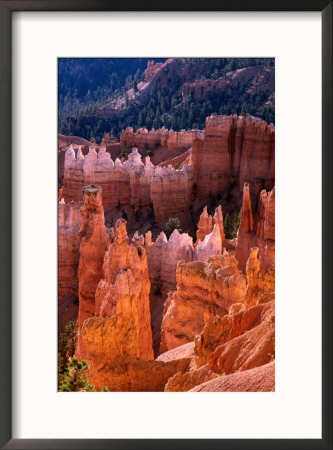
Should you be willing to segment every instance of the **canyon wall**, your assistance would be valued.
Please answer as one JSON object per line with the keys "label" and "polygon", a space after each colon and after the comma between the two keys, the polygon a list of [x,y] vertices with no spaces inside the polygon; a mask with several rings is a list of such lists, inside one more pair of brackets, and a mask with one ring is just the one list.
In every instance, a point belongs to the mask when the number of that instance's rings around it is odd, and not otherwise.
{"label": "canyon wall", "polygon": [[190,216],[190,212],[189,208],[193,194],[193,175],[191,166],[185,164],[181,170],[177,170],[171,167],[156,167],[151,183],[151,188],[150,193],[154,211],[154,215],[156,222],[164,226],[170,217],[177,217],[182,224],[186,223]]}
{"label": "canyon wall", "polygon": [[59,328],[58,332],[61,332],[69,321],[76,320],[78,311],[78,277],[79,253],[79,240],[76,238],[80,228],[80,210],[82,206],[82,202],[73,202],[65,204],[63,198],[58,205],[58,324]]}
{"label": "canyon wall", "polygon": [[241,191],[245,181],[251,184],[252,195],[256,197],[262,189],[272,189],[274,185],[275,173],[275,159],[274,155],[275,149],[275,127],[260,119],[249,116],[224,116],[212,115],[206,119],[204,138],[194,140],[192,150],[192,165],[196,187],[198,197],[207,198],[211,195],[215,195],[235,186]]}
{"label": "canyon wall", "polygon": [[[192,146],[190,164],[184,164],[180,171],[170,166],[166,167],[154,166],[148,157],[142,163],[140,154],[135,147],[124,164],[117,158],[114,163],[108,151],[102,145],[97,153],[93,145],[85,157],[79,148],[76,156],[72,146],[66,151],[64,166],[64,181],[63,194],[65,201],[80,201],[82,187],[91,184],[100,185],[103,190],[103,205],[106,213],[116,207],[130,205],[136,208],[153,205],[155,221],[163,228],[170,217],[178,217],[183,225],[190,220],[190,205],[197,199],[208,199],[225,191],[236,192],[235,201],[240,197],[245,181],[251,185],[251,200],[257,202],[261,189],[272,189],[274,185],[274,150],[275,128],[262,120],[249,116],[222,116],[212,115],[207,118],[204,132],[193,130],[189,131],[175,132],[164,129],[148,131],[127,129],[122,136],[122,144],[128,146],[136,145],[142,148],[154,148],[163,144],[171,148]],[[219,223],[222,241],[223,233],[221,226],[224,217],[220,216]]]}

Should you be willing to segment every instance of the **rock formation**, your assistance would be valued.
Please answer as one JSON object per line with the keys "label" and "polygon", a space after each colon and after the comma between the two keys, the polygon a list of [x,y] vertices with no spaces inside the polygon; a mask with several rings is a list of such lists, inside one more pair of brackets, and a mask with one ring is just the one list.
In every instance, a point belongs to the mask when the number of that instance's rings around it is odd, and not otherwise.
{"label": "rock formation", "polygon": [[221,316],[226,315],[230,304],[244,302],[246,290],[246,277],[239,272],[235,256],[230,254],[208,258],[208,262],[189,262],[179,261],[177,268],[177,290],[168,294],[168,299],[165,305],[161,331],[161,352],[166,351],[193,340],[195,336],[201,332],[207,320],[217,314]]}
{"label": "rock formation", "polygon": [[275,362],[271,362],[255,368],[225,376],[219,377],[210,381],[205,382],[191,389],[190,392],[275,392]]}
{"label": "rock formation", "polygon": [[69,321],[77,319],[78,309],[78,283],[79,249],[79,243],[77,236],[80,226],[80,209],[83,202],[73,202],[66,204],[62,199],[58,205],[58,320],[59,332],[63,331],[64,327]]}
{"label": "rock formation", "polygon": [[199,368],[191,369],[185,372],[177,372],[174,376],[170,377],[165,387],[165,392],[186,392],[199,385],[210,380],[217,378],[219,375],[213,372],[206,365]]}
{"label": "rock formation", "polygon": [[260,303],[264,303],[273,299],[275,299],[275,266],[272,265],[264,271],[260,271],[260,261],[258,258],[258,248],[255,247],[250,249],[250,254],[246,265],[247,287],[245,302],[246,308]]}
{"label": "rock formation", "polygon": [[[247,309],[242,310],[237,313],[232,313],[232,311],[222,317],[216,315],[210,318],[206,323],[202,333],[195,338],[195,353],[198,358],[197,362],[199,366],[206,365],[212,355],[212,351],[242,335],[243,335],[259,325],[274,314],[274,301],[269,302],[269,303],[257,305]],[[213,368],[213,364],[209,367]]]}
{"label": "rock formation", "polygon": [[151,233],[147,234],[145,240],[145,246],[147,253],[148,259],[149,277],[152,285],[151,289],[150,300],[154,347],[155,353],[158,352],[160,341],[160,331],[164,305],[168,291],[176,289],[176,269],[178,260],[192,261],[193,255],[193,242],[191,237],[185,233],[180,234],[175,228],[168,241],[163,231],[162,231],[154,243],[151,238]]}
{"label": "rock formation", "polygon": [[248,258],[253,229],[253,220],[251,202],[249,186],[246,182],[243,189],[243,199],[242,203],[240,223],[237,235],[236,256],[239,263],[239,267],[244,270]]}
{"label": "rock formation", "polygon": [[259,259],[260,271],[262,274],[266,272],[268,268],[275,264],[275,186],[268,194],[264,189],[260,194],[260,200],[259,202],[255,236],[253,240],[253,246],[257,246],[259,249]]}
{"label": "rock formation", "polygon": [[191,202],[193,189],[193,175],[191,167],[185,164],[181,170],[177,170],[171,167],[156,168],[152,180],[150,193],[153,204],[155,220],[164,227],[169,218],[173,217],[177,217],[183,225],[188,220],[189,216],[189,207]]}
{"label": "rock formation", "polygon": [[225,238],[222,208],[220,204],[215,210],[214,215],[210,216],[207,211],[207,205],[203,210],[198,222],[196,236],[197,238],[196,245],[198,245],[199,241],[203,241],[205,237],[213,231],[213,226],[217,223],[219,228],[221,239],[222,244]]}
{"label": "rock formation", "polygon": [[148,360],[153,360],[152,339],[150,324],[149,295],[150,285],[146,253],[144,248],[130,244],[127,236],[126,221],[120,219],[116,225],[114,241],[109,243],[104,259],[103,268],[103,274],[95,291],[95,307],[88,320],[84,324],[82,331],[83,340],[87,350],[87,358],[91,363],[90,379],[98,380],[100,368],[107,362],[117,364],[118,358],[120,366],[133,359]]}
{"label": "rock formation", "polygon": [[[179,147],[192,148],[190,161],[181,168],[154,166],[147,155],[143,161],[138,148],[134,147],[126,160],[112,159],[106,146],[118,145],[107,133],[99,147],[92,143],[87,154],[71,145],[66,152],[64,162],[64,185],[59,192],[59,308],[63,322],[60,328],[69,320],[76,318],[77,310],[75,303],[79,298],[77,356],[89,363],[88,380],[98,389],[105,385],[111,391],[190,391],[239,390],[274,391],[275,325],[275,199],[274,176],[274,127],[250,116],[213,116],[207,117],[205,131],[174,132],[164,129],[151,131],[126,129],[121,135],[121,145],[157,149],[162,148],[176,155]],[[220,204],[211,216],[205,206],[198,222],[195,246],[191,235],[174,230],[168,240],[163,231],[153,240],[170,218],[177,217],[186,231],[193,232],[193,223],[206,203],[209,207],[222,203],[225,211],[239,207],[241,190],[243,195],[239,229],[235,240],[225,239],[222,208]],[[118,218],[121,214],[121,206],[130,219],[143,208],[151,215],[152,230],[143,235],[150,227],[142,220],[137,228],[131,223],[130,234],[138,229],[130,239],[127,234],[126,221]],[[114,230],[105,227],[104,210],[108,213],[107,220],[116,223]],[[154,80],[155,69],[152,65],[146,79]],[[229,205],[231,197],[236,205]],[[83,194],[83,203],[77,203]]]}
{"label": "rock formation", "polygon": [[129,243],[126,230],[126,224],[125,220],[119,220],[116,225],[114,242],[110,243],[105,254],[103,269],[103,277],[96,288],[95,314],[84,322],[81,333],[86,353],[86,358],[90,366],[89,379],[99,390],[104,384],[109,390],[118,391],[162,391],[168,379],[176,373],[186,371],[191,360],[184,355],[180,358],[167,361],[153,361],[152,334],[150,325],[149,294],[150,285],[146,252],[144,248]]}
{"label": "rock formation", "polygon": [[[220,116],[212,115],[206,119],[205,132],[196,131],[198,130],[174,132],[165,129],[149,131],[145,129],[136,130],[128,129],[122,133],[121,146],[135,146],[146,149],[159,149],[163,146],[171,152],[176,148],[191,148],[191,164],[184,164],[180,171],[170,167],[154,166],[147,157],[144,165],[141,161],[141,155],[135,148],[123,165],[118,158],[113,162],[106,145],[100,145],[98,153],[95,145],[91,144],[89,152],[85,157],[79,149],[76,156],[72,146],[66,151],[64,165],[64,186],[63,195],[66,202],[80,200],[82,186],[94,183],[103,187],[103,205],[106,212],[115,207],[130,205],[136,208],[153,205],[155,220],[162,228],[170,217],[178,217],[184,225],[189,219],[189,209],[192,201],[197,198],[206,199],[228,190],[241,192],[245,182],[250,183],[252,199],[257,198],[261,189],[272,189],[274,185],[274,146],[275,130],[273,125],[268,125],[262,120],[248,116]],[[215,220],[219,223],[222,241],[224,236],[221,226],[223,219],[222,215]]]}
{"label": "rock formation", "polygon": [[271,315],[257,326],[253,328],[249,331],[217,347],[215,351],[208,357],[208,367],[216,373],[225,374],[229,374],[238,371],[243,371],[269,363],[275,358],[275,315]]}
{"label": "rock formation", "polygon": [[78,237],[80,244],[80,257],[78,273],[79,285],[78,293],[79,297],[78,332],[78,339],[77,354],[82,360],[86,354],[81,338],[81,332],[82,326],[86,319],[93,317],[95,314],[95,294],[97,286],[102,277],[102,271],[104,256],[106,249],[107,241],[107,237],[104,226],[104,213],[102,203],[102,192],[100,187],[92,185],[82,188],[84,204],[80,211],[81,221]]}
{"label": "rock formation", "polygon": [[245,182],[251,183],[252,195],[256,197],[262,189],[273,189],[275,176],[274,153],[275,129],[273,125],[269,125],[263,120],[249,116],[222,116],[212,115],[206,119],[204,138],[194,139],[192,150],[192,164],[194,175],[194,183],[196,184],[198,197],[207,198],[211,195],[215,195],[235,186],[241,191]]}
{"label": "rock formation", "polygon": [[222,243],[220,231],[218,223],[216,223],[213,228],[213,231],[205,237],[203,241],[199,241],[195,249],[194,254],[194,258],[193,256],[194,261],[207,261],[210,256],[221,255],[222,251]]}
{"label": "rock formation", "polygon": [[83,166],[84,158],[80,148],[76,157],[74,149],[72,145],[70,145],[65,154],[64,169],[64,179],[63,196],[66,203],[68,203],[71,201],[81,201],[82,197],[82,188],[84,184],[83,179]]}
{"label": "rock formation", "polygon": [[211,233],[213,229],[213,218],[209,215],[207,210],[207,206],[205,206],[201,215],[200,216],[199,221],[197,225],[197,229],[196,236],[197,240],[196,245],[199,241],[203,241],[206,236],[207,235]]}
{"label": "rock formation", "polygon": [[149,131],[145,128],[140,128],[134,132],[133,128],[129,127],[121,133],[120,140],[120,144],[126,147],[137,147],[141,149],[153,149],[161,147],[165,147],[169,150],[180,148],[191,148],[194,138],[203,137],[203,132],[200,130],[182,130],[178,132],[177,131],[169,130],[163,127],[157,130],[153,129]]}

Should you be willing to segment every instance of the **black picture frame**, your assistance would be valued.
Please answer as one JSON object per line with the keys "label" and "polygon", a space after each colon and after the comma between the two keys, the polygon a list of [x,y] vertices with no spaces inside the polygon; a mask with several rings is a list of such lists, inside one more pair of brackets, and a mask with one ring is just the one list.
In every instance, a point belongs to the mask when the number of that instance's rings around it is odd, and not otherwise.
{"label": "black picture frame", "polygon": [[[11,449],[172,449],[305,449],[332,449],[332,281],[332,175],[332,18],[332,0],[232,0],[207,0],[203,1],[151,0],[123,0],[119,2],[104,0],[0,0],[0,180],[1,204],[0,227],[0,408],[0,448]],[[171,439],[167,440],[151,439],[101,439],[12,439],[11,376],[11,332],[11,309],[12,261],[11,184],[16,181],[11,174],[11,19],[13,11],[291,11],[320,11],[322,15],[322,237],[322,396],[322,439],[208,439]]]}

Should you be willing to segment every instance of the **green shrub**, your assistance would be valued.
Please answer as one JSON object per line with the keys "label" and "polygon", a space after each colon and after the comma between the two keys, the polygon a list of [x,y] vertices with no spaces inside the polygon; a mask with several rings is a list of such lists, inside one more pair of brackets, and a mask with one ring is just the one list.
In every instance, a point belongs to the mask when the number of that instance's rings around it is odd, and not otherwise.
{"label": "green shrub", "polygon": [[181,234],[182,230],[179,219],[177,218],[169,218],[167,223],[166,224],[166,229],[168,233],[169,237],[176,228]]}
{"label": "green shrub", "polygon": [[59,386],[59,390],[63,392],[79,392],[77,391],[86,392],[94,392],[96,391],[93,385],[89,384],[86,375],[86,371],[90,368],[85,360],[79,361],[77,357],[73,357],[67,364],[64,374],[60,381]]}
{"label": "green shrub", "polygon": [[241,209],[237,210],[239,211],[234,211],[229,214],[229,213],[226,214],[224,218],[224,231],[227,239],[233,239],[237,237],[237,234],[240,222],[241,213]]}

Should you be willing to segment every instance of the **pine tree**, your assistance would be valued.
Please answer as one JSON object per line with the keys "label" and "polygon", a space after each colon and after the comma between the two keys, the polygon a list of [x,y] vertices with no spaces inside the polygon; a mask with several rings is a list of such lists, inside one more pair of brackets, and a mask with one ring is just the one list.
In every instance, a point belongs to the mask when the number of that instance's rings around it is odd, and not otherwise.
{"label": "pine tree", "polygon": [[90,368],[85,360],[79,361],[77,357],[73,357],[68,363],[63,377],[60,382],[59,390],[63,392],[76,392],[80,391],[87,392],[95,392],[94,386],[89,383],[86,376],[86,371]]}

